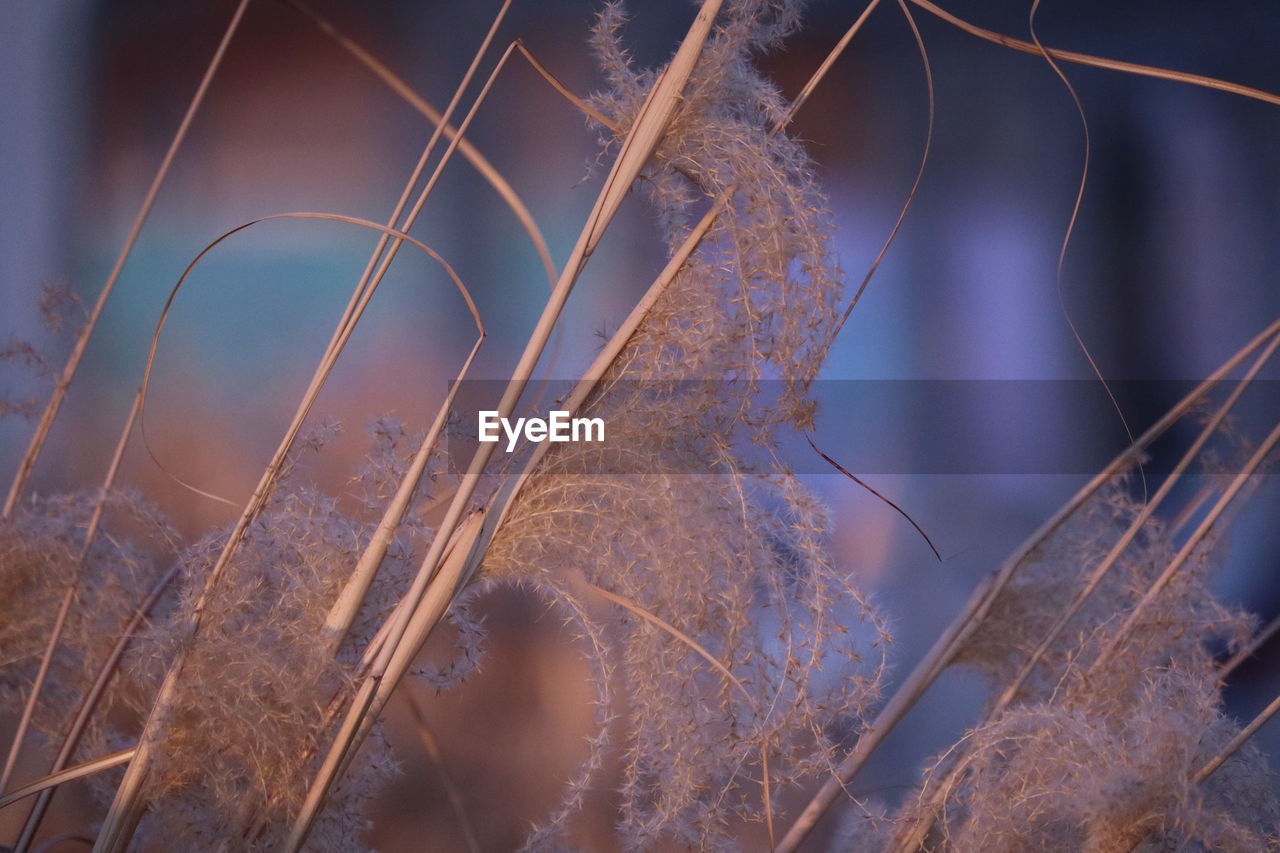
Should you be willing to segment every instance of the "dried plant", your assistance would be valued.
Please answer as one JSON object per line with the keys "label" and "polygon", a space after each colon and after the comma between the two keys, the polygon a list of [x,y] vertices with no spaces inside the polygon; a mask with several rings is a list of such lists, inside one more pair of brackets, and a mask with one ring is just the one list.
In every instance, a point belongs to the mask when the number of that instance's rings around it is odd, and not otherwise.
{"label": "dried plant", "polygon": [[[821,367],[871,274],[850,294],[835,255],[833,217],[803,146],[787,134],[793,118],[879,3],[871,2],[795,97],[786,98],[759,68],[800,27],[802,4],[788,0],[704,0],[668,65],[643,69],[628,53],[628,12],[616,1],[601,8],[589,38],[604,88],[572,103],[586,115],[611,166],[568,260],[558,271],[528,206],[465,135],[509,59],[521,56],[568,94],[518,41],[508,49],[469,107],[463,102],[511,4],[504,4],[447,107],[438,112],[380,60],[315,12],[292,0],[287,5],[430,121],[434,131],[386,224],[341,214],[302,212],[266,216],[222,234],[194,257],[159,313],[143,383],[102,484],[64,496],[29,495],[28,481],[107,301],[249,4],[241,0],[118,259],[78,334],[14,479],[0,524],[0,694],[18,719],[0,783],[0,805],[18,813],[15,850],[49,849],[60,841],[41,829],[54,791],[83,779],[102,804],[81,824],[95,852],[158,849],[238,851],[366,849],[367,808],[404,759],[393,744],[394,697],[406,699],[471,850],[479,846],[470,823],[505,806],[462,802],[412,686],[446,691],[478,669],[486,644],[483,604],[500,587],[531,595],[563,619],[584,662],[595,722],[578,769],[522,843],[527,850],[581,845],[592,802],[611,789],[612,845],[626,849],[795,850],[809,838],[849,850],[1280,850],[1280,801],[1266,759],[1250,739],[1278,704],[1243,726],[1224,710],[1225,677],[1269,635],[1246,610],[1217,601],[1213,587],[1232,517],[1264,482],[1280,432],[1247,436],[1232,415],[1280,343],[1280,320],[1263,331],[1105,469],[985,582],[912,673],[888,691],[889,617],[831,552],[831,518],[782,450],[788,437],[813,433]],[[333,220],[376,233],[378,243],[279,445],[237,518],[187,544],[149,501],[114,484],[145,404],[163,326],[189,274],[215,247],[267,219]],[[501,419],[537,414],[531,385],[569,297],[631,187],[643,188],[667,251],[665,268],[555,408],[606,424],[607,442],[522,443],[516,454],[462,441],[460,394],[487,333],[471,289],[439,252],[409,232],[455,152],[475,166],[520,221],[546,268],[552,293],[510,376],[488,402]],[[373,421],[369,453],[342,494],[327,494],[310,480],[338,431],[312,407],[400,249],[425,253],[457,292],[477,331],[442,405],[420,435],[388,415]],[[895,806],[854,797],[852,780],[941,672],[975,670],[990,692],[980,719],[922,773],[916,789]],[[1061,76],[1068,61],[1217,88],[1280,105],[1280,98],[1229,83],[1045,48],[1036,36],[1034,2],[1028,42],[984,31],[923,0],[898,3],[933,80],[913,6],[981,38],[1034,54]],[[1171,474],[1148,481],[1139,460],[1165,431],[1201,419]],[[62,290],[47,288],[40,309],[54,332],[80,303]],[[40,348],[15,338],[4,359],[52,376]],[[20,753],[38,747],[45,768],[31,783],[15,784]],[[0,413],[35,414],[35,402],[0,403]],[[1206,486],[1188,497],[1176,488],[1199,471]],[[1253,362],[1227,393],[1219,385]]]}

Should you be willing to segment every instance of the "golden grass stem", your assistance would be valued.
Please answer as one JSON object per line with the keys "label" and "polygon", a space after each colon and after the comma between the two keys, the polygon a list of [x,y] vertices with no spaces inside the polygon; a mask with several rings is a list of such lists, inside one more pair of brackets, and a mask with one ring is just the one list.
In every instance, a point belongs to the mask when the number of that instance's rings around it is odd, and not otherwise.
{"label": "golden grass stem", "polygon": [[558,93],[591,120],[616,132],[618,128],[613,120],[572,92],[551,73],[527,48],[518,38],[514,43],[516,48],[521,55],[542,78]]}
{"label": "golden grass stem", "polygon": [[[935,90],[929,57],[917,25],[903,0],[898,1],[912,31],[914,40],[922,59],[925,74],[928,103],[928,124],[921,159],[907,197],[889,234],[859,285],[836,326],[834,334],[838,335],[861,298],[896,237],[921,185],[931,149],[934,133],[935,109]],[[843,51],[856,32],[860,29],[869,13],[876,4],[872,3],[849,29],[805,88],[809,90],[816,85],[840,51]],[[792,105],[792,112],[800,106],[799,100]]]}
{"label": "golden grass stem", "polygon": [[[181,671],[182,659],[180,654],[166,676],[143,731],[136,760],[131,762],[104,823],[95,853],[120,850],[128,841],[145,806],[139,799],[156,720],[161,719],[169,706],[176,681]],[[204,605],[229,563],[238,543],[265,503],[305,417],[319,392],[321,381],[314,379],[291,425],[234,528],[217,561],[210,571],[203,592],[195,604],[188,632],[193,637],[198,630]],[[382,232],[384,239],[393,234],[398,241],[408,242],[424,251],[444,268],[459,289],[481,330],[479,316],[465,287],[443,258],[424,244],[402,232],[369,221],[329,214],[303,212],[269,216],[240,226],[220,236],[191,262],[169,296],[153,337],[143,382],[140,421],[144,410],[147,383],[154,360],[158,337],[177,292],[193,268],[214,246],[233,235],[262,221],[289,218],[315,218],[361,225]],[[327,353],[315,376],[321,377],[330,371],[358,316],[358,310],[343,335],[339,336],[338,347]],[[367,303],[368,292],[359,307]]]}
{"label": "golden grass stem", "polygon": [[[1136,454],[1149,445],[1195,406],[1210,390],[1252,354],[1280,333],[1279,318],[1251,340],[1165,414],[1136,440],[1134,445],[1112,461],[1023,543],[1000,567],[974,590],[965,606],[900,686],[859,739],[834,776],[824,782],[779,844],[779,853],[792,853],[810,832],[870,756],[953,660],[963,644],[986,616],[995,600],[1025,563],[1085,502],[1123,470],[1133,464]],[[905,851],[917,848],[932,825],[933,817],[923,817],[898,832],[892,850]],[[936,790],[944,792],[948,785],[942,784]],[[929,808],[924,813],[931,816],[935,809]]]}
{"label": "golden grass stem", "polygon": [[[1092,371],[1107,395],[1131,445],[1134,439],[1130,426],[1107,380],[1080,332],[1066,304],[1063,288],[1065,262],[1083,202],[1088,179],[1092,146],[1088,120],[1077,92],[1053,56],[1042,44],[1035,30],[1035,20],[1041,0],[1033,0],[1028,16],[1028,29],[1034,46],[1054,74],[1063,84],[1077,113],[1083,135],[1083,161],[1076,193],[1057,259],[1055,271],[1055,288],[1063,317],[1073,338]],[[1147,488],[1145,475],[1139,463],[1138,471],[1142,481],[1144,502]]]}
{"label": "golden grass stem", "polygon": [[[955,618],[905,680],[894,691],[889,700],[858,739],[852,751],[826,780],[797,817],[777,846],[778,853],[793,853],[805,839],[841,794],[850,795],[845,786],[950,663],[961,645],[976,628],[1018,563],[1011,559],[1001,571],[988,576],[974,590],[961,613]],[[1065,518],[1048,523],[1055,529]]]}
{"label": "golden grass stem", "polygon": [[325,619],[331,651],[336,653],[337,648],[354,621],[365,596],[408,508],[413,495],[425,471],[430,456],[436,445],[457,393],[484,339],[483,329],[441,405],[431,426],[419,447],[409,468],[399,483],[396,493],[385,509],[382,519],[362,554],[352,575]]}
{"label": "golden grass stem", "polygon": [[124,451],[140,408],[141,391],[135,397],[125,428],[122,432],[95,502],[80,551],[76,571],[61,601],[38,672],[26,701],[0,777],[0,792],[6,790],[20,749],[23,742],[69,614],[84,566],[97,533],[108,494],[114,485]]}
{"label": "golden grass stem", "polygon": [[[564,409],[572,414],[578,411],[661,296],[670,286],[683,266],[714,225],[720,215],[732,202],[737,187],[731,186],[716,199],[713,205],[690,231],[645,293],[598,354],[563,404]],[[806,82],[801,94],[811,92],[830,69],[880,0],[873,0]],[[515,497],[548,450],[550,445],[544,443],[534,447],[507,499],[502,502],[496,524],[500,526]],[[804,100],[796,99],[784,115],[771,129],[771,133],[780,133],[792,119]],[[907,211],[904,207],[899,224]],[[889,246],[887,241],[881,257]],[[922,172],[916,178],[917,186]]]}
{"label": "golden grass stem", "polygon": [[1224,679],[1264,645],[1280,631],[1280,613],[1252,636],[1248,642],[1220,667],[1219,674]]}
{"label": "golden grass stem", "polygon": [[[167,671],[136,747],[64,770],[134,631],[178,568],[159,581],[112,650],[78,712],[49,775],[17,791],[3,794],[69,614],[80,573],[66,591],[22,720],[0,776],[0,807],[37,794],[15,853],[27,853],[56,786],[122,764],[129,764],[93,850],[111,853],[125,850],[148,805],[144,793],[152,759],[164,748],[161,731],[179,685],[190,640],[200,632],[203,614],[252,525],[271,499],[301,428],[378,287],[406,241],[433,256],[453,280],[477,323],[478,337],[326,619],[325,643],[335,655],[357,616],[439,442],[446,418],[486,336],[468,289],[444,260],[408,234],[455,152],[462,154],[494,188],[528,234],[551,284],[551,293],[496,407],[502,419],[531,404],[533,371],[546,368],[548,344],[561,327],[565,304],[627,194],[663,142],[721,7],[721,0],[705,0],[669,66],[658,75],[625,138],[566,265],[558,274],[537,223],[515,190],[464,136],[512,54],[518,52],[565,97],[607,128],[613,122],[567,91],[517,40],[504,51],[461,121],[453,119],[511,4],[505,0],[444,113],[438,112],[394,72],[298,0],[285,0],[435,126],[386,226],[332,214],[286,213],[255,220],[221,235],[192,261],[165,303],[148,356],[143,381],[85,537],[81,560],[86,558],[134,420],[141,422],[161,328],[191,269],[216,245],[260,221],[281,218],[323,218],[373,228],[381,234],[275,453],[243,508],[194,605],[177,658]],[[365,648],[352,688],[336,689],[323,712],[327,732],[339,729],[323,755],[307,745],[301,754],[320,763],[282,849],[292,853],[302,848],[337,779],[341,776],[435,627],[478,570],[487,547],[551,445],[532,447],[520,472],[483,499],[476,497],[491,474],[495,444],[481,445],[449,500],[438,529],[406,593]],[[1280,345],[1280,321],[1275,322],[1131,445],[974,590],[960,615],[949,625],[779,841],[775,837],[768,742],[760,747],[762,797],[770,850],[795,851],[874,752],[978,630],[1014,576],[1037,559],[1035,552],[1115,476],[1138,461],[1141,451],[1261,346],[1257,361],[1136,518],[986,715],[987,721],[1013,700],[1024,680],[1212,436],[1252,379]],[[898,0],[924,62],[929,102],[929,128],[916,178],[885,244],[834,328],[838,334],[893,242],[920,187],[934,133],[934,86],[929,57],[908,2],[973,35],[1041,57],[1064,82],[1084,122],[1080,101],[1058,63],[1071,62],[1214,88],[1280,105],[1280,96],[1207,78],[1047,48],[1034,31],[1039,0],[1031,0],[1029,43],[973,26],[926,0]],[[85,348],[249,0],[242,0],[173,140],[50,400],[16,474],[0,518],[17,507]],[[617,365],[632,336],[735,197],[736,184],[721,192],[575,387],[564,406],[576,414]],[[1143,597],[1093,666],[1111,661],[1145,610],[1258,479],[1255,475],[1280,442],[1278,424]],[[891,846],[900,852],[921,846],[930,835],[944,799],[966,772],[965,738],[952,750],[959,758],[918,815],[895,836]],[[743,683],[692,637],[637,604],[582,579],[595,592],[687,645],[756,705]],[[870,1],[773,128],[778,133],[805,102],[880,2]],[[414,697],[408,697],[428,751],[439,763],[470,849],[479,847]],[[1279,696],[1193,778],[1202,783],[1280,707]],[[1088,174],[1088,127],[1085,123],[1085,166],[1057,263],[1058,287]],[[228,849],[242,825],[265,830],[267,818],[258,800],[243,800],[239,821],[220,849]],[[1262,641],[1265,631],[1219,670],[1225,675]],[[1105,381],[1068,316],[1067,322],[1103,386]],[[426,174],[440,140],[448,141],[433,170]]]}
{"label": "golden grass stem", "polygon": [[1137,625],[1138,621],[1159,594],[1172,580],[1178,571],[1196,551],[1237,496],[1250,482],[1250,478],[1267,462],[1267,458],[1280,441],[1280,423],[1278,423],[1249,458],[1202,521],[1129,614],[1120,629],[1099,655],[1092,668],[1096,670],[1110,662]]}
{"label": "golden grass stem", "polygon": [[1280,696],[1277,696],[1257,715],[1212,759],[1196,772],[1193,778],[1194,782],[1198,784],[1202,783],[1221,767],[1234,753],[1256,734],[1258,730],[1280,710]]}
{"label": "golden grass stem", "polygon": [[[468,558],[484,519],[484,512],[471,513],[459,530],[458,536],[422,599],[415,604],[397,644],[395,636],[388,636],[374,662],[372,671],[365,677],[334,741],[327,753],[282,848],[282,853],[297,853],[325,803],[330,789],[381,711],[417,652],[417,646],[411,646],[414,639],[425,636],[444,614],[460,586],[469,563]],[[405,613],[411,600],[407,595],[394,613]],[[444,539],[442,533],[437,533],[436,542]]]}
{"label": "golden grass stem", "polygon": [[816,89],[821,80],[826,76],[873,11],[879,4],[880,0],[871,0],[856,20],[846,31],[833,49],[828,52],[820,66],[810,77],[789,106],[784,123],[788,123],[793,116],[804,104]]}
{"label": "golden grass stem", "polygon": [[0,809],[20,801],[25,798],[75,780],[85,778],[128,762],[133,758],[136,749],[128,748],[46,776],[0,797]]}
{"label": "golden grass stem", "polygon": [[[292,853],[301,846],[346,756],[358,744],[367,714],[375,717],[463,582],[462,571],[475,568],[466,555],[449,565],[453,572],[441,571],[446,542],[468,514],[468,524],[478,516],[467,509],[496,445],[486,442],[478,448],[413,583],[400,606],[392,613],[388,634],[361,689],[361,696],[376,682],[376,695],[368,695],[368,704],[353,705],[314,782],[285,846]],[[660,141],[674,113],[683,87],[698,58],[721,0],[706,0],[668,68],[660,75],[623,144],[570,257],[517,364],[498,407],[499,417],[511,416],[575,284],[631,184]],[[480,525],[475,526],[475,538],[480,534]]]}
{"label": "golden grass stem", "polygon": [[583,579],[582,584],[594,594],[622,608],[673,637],[705,660],[745,697],[748,703],[754,707],[758,706],[754,698],[739,679],[719,660],[691,637],[660,617],[626,598]]}
{"label": "golden grass stem", "polygon": [[[99,670],[94,682],[81,701],[75,718],[50,769],[50,774],[60,773],[68,764],[111,679],[118,669],[125,651],[147,617],[173,581],[179,576],[181,566],[176,563],[152,585],[147,597],[135,610],[129,622],[118,637]],[[33,839],[52,798],[53,786],[42,790],[24,825],[19,845],[13,853],[21,849],[21,838]]]}
{"label": "golden grass stem", "polygon": [[155,201],[161,186],[219,67],[229,45],[241,22],[249,0],[240,0],[232,17],[155,175],[118,256],[85,323],[77,334],[68,362],[53,389],[36,430],[20,463],[7,496],[0,518],[7,518],[19,500],[78,367],[91,336]]}
{"label": "golden grass stem", "polygon": [[976,26],[948,12],[928,0],[909,0],[914,4],[967,33],[1002,46],[1026,53],[1040,55],[1046,53],[1055,60],[1142,76],[1179,82],[1201,87],[1214,89],[1280,106],[1280,95],[1215,78],[1052,48],[1041,48],[1035,44]]}
{"label": "golden grass stem", "polygon": [[1198,455],[1224,422],[1250,383],[1268,362],[1280,344],[1280,336],[1276,336],[1262,351],[1243,379],[1237,383],[1229,396],[1213,415],[1150,500],[1146,501],[1122,535],[1099,564],[1090,574],[1085,584],[1055,622],[1012,680],[1001,693],[988,716],[993,716],[1010,703],[1027,678],[1065,627],[1078,612],[1173,489]]}
{"label": "golden grass stem", "polygon": [[[411,87],[407,82],[356,42],[339,31],[332,23],[299,0],[283,0],[290,6],[296,9],[325,34],[364,65],[401,98],[434,125],[443,129],[444,136],[451,142],[457,139],[458,151],[494,189],[511,210],[532,242],[550,282],[553,286],[557,276],[548,246],[534,218],[521,198],[502,174],[471,142],[461,136],[461,130],[444,121],[444,116]],[[581,109],[588,109],[582,101],[566,91],[531,55],[517,40],[516,46],[520,53],[555,86]]]}

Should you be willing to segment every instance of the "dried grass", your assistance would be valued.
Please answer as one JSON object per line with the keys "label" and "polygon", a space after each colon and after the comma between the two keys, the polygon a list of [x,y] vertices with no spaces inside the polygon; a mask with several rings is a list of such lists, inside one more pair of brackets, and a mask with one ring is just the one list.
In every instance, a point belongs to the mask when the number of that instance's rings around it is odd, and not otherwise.
{"label": "dried grass", "polygon": [[[27,495],[29,479],[100,316],[247,7],[239,4],[50,396],[9,492],[0,526],[0,693],[9,707],[26,709],[0,781],[0,806],[34,795],[15,849],[32,850],[54,789],[85,777],[108,805],[93,844],[102,853],[146,846],[225,851],[364,849],[362,810],[395,771],[381,723],[398,684],[420,678],[444,691],[477,667],[486,634],[476,611],[487,590],[513,586],[539,598],[566,622],[586,660],[596,728],[558,806],[524,839],[527,850],[573,845],[582,810],[614,773],[615,842],[626,849],[739,850],[760,840],[776,851],[797,850],[828,811],[845,802],[835,843],[859,850],[1258,850],[1278,847],[1280,804],[1265,759],[1249,740],[1278,704],[1243,726],[1223,712],[1223,679],[1261,635],[1251,614],[1213,597],[1226,526],[1269,471],[1280,427],[1254,445],[1233,429],[1232,410],[1280,344],[1280,323],[1272,324],[1078,494],[987,581],[912,674],[885,697],[890,630],[868,593],[830,557],[831,518],[776,448],[785,436],[814,430],[814,380],[885,251],[852,295],[835,258],[832,217],[805,148],[787,135],[790,122],[879,4],[871,2],[791,101],[758,68],[801,25],[800,3],[766,0],[705,0],[666,67],[640,68],[628,54],[628,16],[620,3],[605,3],[589,39],[605,88],[575,103],[592,123],[611,168],[560,272],[526,202],[466,135],[510,58],[523,56],[554,81],[523,46],[514,42],[480,81],[510,3],[502,6],[445,110],[438,111],[375,55],[313,11],[288,2],[435,128],[385,225],[352,216],[314,212],[269,215],[227,231],[196,256],[161,311],[147,366],[149,376],[167,314],[189,273],[214,247],[267,219],[331,219],[378,233],[377,245],[257,486],[233,522],[186,547],[144,498],[115,488],[116,470],[135,426],[131,415],[103,486],[63,497]],[[538,445],[504,461],[488,443],[460,463],[443,443],[456,393],[487,337],[473,294],[439,253],[408,233],[458,152],[513,211],[546,271],[552,292],[496,405],[502,418],[517,412],[574,289],[632,188],[643,188],[664,240],[668,264],[560,405],[608,424],[608,444]],[[406,243],[436,260],[477,329],[452,390],[420,437],[388,418],[376,422],[369,461],[343,499],[321,493],[300,472],[333,431],[306,432],[314,405],[399,250]],[[846,787],[940,674],[951,667],[977,671],[991,690],[983,717],[926,771],[899,809],[856,801]],[[1277,104],[1277,96],[1234,84],[1044,47],[1034,33],[1028,43],[973,26],[924,1],[899,2],[924,63],[933,132],[933,74],[912,5],[985,40],[1038,55],[1071,88],[1058,63],[1077,63],[1202,86]],[[1210,416],[1174,472],[1148,497],[1137,456],[1257,353],[1253,367]],[[502,803],[465,803],[418,703],[413,716],[472,851],[486,810]],[[1246,448],[1224,478],[1172,515],[1174,485],[1223,448]],[[12,786],[19,748],[38,739],[57,755],[43,780]],[[434,671],[418,654],[441,625],[454,626],[452,654]],[[52,375],[39,349],[16,339],[4,357]],[[46,294],[49,316],[64,316],[68,301]],[[2,405],[1,413],[35,414],[24,402]],[[1080,197],[1058,262],[1060,278]]]}

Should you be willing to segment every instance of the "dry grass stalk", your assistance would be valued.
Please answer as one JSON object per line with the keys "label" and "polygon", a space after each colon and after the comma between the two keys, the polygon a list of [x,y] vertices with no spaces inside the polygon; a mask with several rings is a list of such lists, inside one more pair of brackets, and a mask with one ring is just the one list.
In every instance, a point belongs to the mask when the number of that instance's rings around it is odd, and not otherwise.
{"label": "dry grass stalk", "polygon": [[[919,172],[884,247],[852,298],[842,297],[825,204],[803,150],[784,135],[788,124],[879,4],[871,1],[790,103],[764,81],[753,60],[798,26],[798,3],[704,0],[669,64],[658,73],[634,68],[624,46],[622,7],[606,5],[592,37],[609,89],[579,105],[616,157],[561,273],[523,199],[464,135],[509,58],[518,52],[564,91],[519,41],[507,48],[456,125],[454,119],[511,3],[504,3],[444,112],[437,112],[381,61],[299,2],[288,2],[435,126],[386,225],[330,213],[267,215],[224,233],[190,263],[160,314],[160,328],[189,271],[217,244],[260,222],[283,218],[336,220],[380,232],[376,245],[274,456],[233,526],[192,547],[164,574],[128,546],[94,540],[132,424],[132,414],[97,500],[22,501],[25,485],[97,320],[246,7],[241,2],[170,147],[13,480],[0,529],[0,581],[34,600],[39,654],[20,723],[0,780],[0,807],[38,794],[15,849],[30,850],[56,786],[126,764],[93,850],[120,851],[157,832],[203,850],[295,850],[353,845],[359,805],[389,768],[377,721],[442,621],[458,625],[463,670],[476,656],[480,632],[467,607],[482,591],[507,584],[530,589],[562,614],[588,650],[599,728],[559,810],[530,835],[529,850],[561,846],[612,748],[621,764],[618,836],[629,850],[673,842],[699,849],[734,849],[739,824],[760,821],[772,850],[795,851],[912,706],[953,665],[975,666],[990,678],[993,699],[980,723],[940,759],[899,815],[871,822],[858,837],[867,850],[1024,850],[1062,843],[1079,850],[1254,849],[1276,844],[1280,808],[1251,738],[1279,707],[1278,699],[1242,728],[1221,713],[1220,680],[1264,634],[1209,594],[1210,548],[1273,459],[1280,426],[1256,446],[1187,537],[1155,517],[1179,480],[1226,429],[1232,409],[1280,345],[1277,320],[1120,455],[986,581],[905,682],[881,704],[888,632],[867,598],[829,559],[826,513],[780,459],[752,466],[737,448],[813,427],[812,380],[899,229],[921,182],[932,141],[934,76],[907,0],[898,1],[925,65],[930,125]],[[669,262],[561,404],[570,413],[605,417],[624,449],[537,444],[508,468],[494,462],[495,444],[481,444],[451,494],[424,495],[451,408],[487,333],[469,291],[443,257],[408,233],[456,152],[478,170],[516,216],[547,271],[551,294],[496,407],[502,419],[516,413],[574,288],[627,194],[643,183],[666,228]],[[380,426],[386,468],[367,522],[290,477],[309,412],[403,243],[429,254],[455,284],[477,327],[477,338],[426,434],[407,452],[402,429]],[[1256,351],[1257,359],[1150,500],[1137,505],[1117,483],[1144,450]],[[1042,57],[1071,90],[1058,61],[1192,83],[1279,104],[1275,95],[1212,79],[1061,51],[977,28],[922,0],[910,3],[976,36]],[[41,727],[60,748],[45,778],[5,792],[28,726]],[[93,759],[126,737],[103,727],[101,705],[135,700],[144,723],[135,745]],[[823,781],[798,817],[775,814],[779,791]],[[109,654],[72,673],[63,658],[98,637]],[[120,501],[166,546],[170,535],[140,502]],[[182,575],[183,598],[147,625],[169,582]],[[452,781],[445,780],[470,850],[480,848]],[[607,628],[592,609],[595,598],[631,616]],[[429,531],[420,518],[426,500],[444,505],[443,521]],[[415,703],[419,735],[438,766],[439,749]],[[91,619],[74,609],[82,585],[102,612]],[[53,587],[32,580],[42,559],[62,573]],[[1059,276],[1084,192],[1084,176],[1058,260]],[[77,712],[63,720],[47,706],[71,693]],[[159,334],[158,326],[135,410],[140,416]],[[1210,653],[1219,640],[1240,649],[1225,665]]]}

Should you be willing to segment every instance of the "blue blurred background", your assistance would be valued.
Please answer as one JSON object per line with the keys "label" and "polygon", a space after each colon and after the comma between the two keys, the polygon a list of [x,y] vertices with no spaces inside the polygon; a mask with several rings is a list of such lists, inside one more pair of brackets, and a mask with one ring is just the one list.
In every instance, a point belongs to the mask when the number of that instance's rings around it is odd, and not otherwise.
{"label": "blue blurred background", "polygon": [[[1280,314],[1280,108],[1222,92],[1066,65],[1090,123],[1089,181],[1059,287],[1055,270],[1085,156],[1083,128],[1064,86],[1041,59],[979,41],[917,10],[932,65],[937,99],[933,148],[921,188],[898,238],[833,350],[824,379],[1088,380],[1094,375],[1068,328],[1064,307],[1105,377],[1128,380],[1201,378]],[[309,209],[385,221],[431,126],[292,8],[261,0],[252,4],[105,312],[31,488],[42,492],[86,485],[100,478],[142,372],[162,303],[187,264],[217,236],[257,216]],[[64,281],[89,304],[95,298],[235,3],[49,1],[0,5],[0,332],[41,341],[58,365],[70,339],[42,331],[33,301],[39,284]],[[145,424],[154,453],[174,475],[243,502],[290,416],[376,239],[348,224],[267,222],[217,247],[185,283],[161,339]],[[906,509],[940,548],[942,564],[887,506],[836,475],[807,477],[832,506],[838,557],[880,600],[893,623],[898,674],[905,674],[977,582],[1087,479],[1082,473],[937,475],[914,469],[875,477],[873,485]],[[926,137],[927,103],[922,64],[902,12],[885,2],[795,121],[834,207],[840,262],[855,288],[880,249],[909,190]],[[316,411],[348,427],[317,473],[338,489],[364,451],[363,422],[390,411],[417,429],[430,419],[473,336],[466,310],[432,261],[403,250]],[[1050,46],[1189,71],[1280,93],[1280,8],[1271,3],[1047,2],[1037,18],[1038,35]],[[603,169],[581,115],[518,59],[502,75],[467,136],[520,191],[562,264],[594,198]],[[503,378],[539,313],[548,285],[533,249],[495,193],[462,161],[453,164],[412,232],[446,257],[472,289],[490,334],[475,376]],[[314,6],[442,109],[499,4],[316,0]],[[649,283],[664,260],[655,223],[639,198],[629,201],[571,300],[552,375],[575,376]],[[989,436],[992,447],[1068,454],[1077,442],[1124,449],[1118,418],[1010,408],[972,407],[957,424],[915,415],[900,428],[905,457],[936,455],[954,433]],[[517,1],[498,35],[498,50],[517,36],[575,93],[602,85],[583,43],[597,4],[577,0]],[[1270,481],[1239,520],[1221,593],[1269,617],[1279,609],[1276,483]],[[876,777],[889,787],[910,785],[922,756],[956,739],[982,699],[958,681],[921,706],[904,741],[887,751]],[[814,2],[804,30],[763,63],[785,93],[793,95],[861,8]],[[230,510],[181,491],[134,442],[122,477],[154,494],[189,534],[227,520]],[[630,38],[639,64],[663,63],[693,15],[688,2],[634,2]],[[858,446],[856,401],[829,382],[815,441],[836,460]],[[979,25],[1026,38],[1028,2],[957,0],[945,8]],[[1247,717],[1280,688],[1272,654],[1242,673],[1232,709]],[[33,424],[14,417],[0,423],[0,471],[13,471]],[[17,400],[45,393],[48,383],[3,366],[0,392]],[[1170,400],[1134,403],[1124,412],[1135,434],[1155,419]],[[530,616],[508,601],[512,624]]]}

